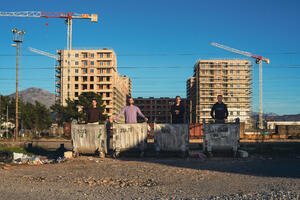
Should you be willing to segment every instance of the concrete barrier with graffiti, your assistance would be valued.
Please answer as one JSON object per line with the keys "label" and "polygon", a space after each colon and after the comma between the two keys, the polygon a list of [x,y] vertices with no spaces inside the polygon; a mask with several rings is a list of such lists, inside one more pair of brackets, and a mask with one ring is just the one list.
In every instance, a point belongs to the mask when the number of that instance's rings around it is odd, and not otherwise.
{"label": "concrete barrier with graffiti", "polygon": [[184,152],[188,151],[189,137],[189,125],[187,124],[154,124],[154,139],[155,147],[157,152],[162,151],[179,151]]}
{"label": "concrete barrier with graffiti", "polygon": [[105,125],[80,124],[72,124],[71,127],[72,138],[73,150],[76,155],[80,154],[93,154],[97,152],[102,153],[107,153],[107,136],[106,129]]}
{"label": "concrete barrier with graffiti", "polygon": [[225,151],[232,150],[234,154],[235,155],[239,147],[240,131],[240,124],[238,118],[235,123],[203,123],[203,140],[203,150],[210,153],[214,151]]}
{"label": "concrete barrier with graffiti", "polygon": [[147,146],[147,131],[148,127],[147,123],[126,124],[122,124],[114,123],[113,126],[113,147],[112,147],[114,151],[116,156],[118,156],[122,151],[126,151],[137,150],[143,153],[146,150]]}

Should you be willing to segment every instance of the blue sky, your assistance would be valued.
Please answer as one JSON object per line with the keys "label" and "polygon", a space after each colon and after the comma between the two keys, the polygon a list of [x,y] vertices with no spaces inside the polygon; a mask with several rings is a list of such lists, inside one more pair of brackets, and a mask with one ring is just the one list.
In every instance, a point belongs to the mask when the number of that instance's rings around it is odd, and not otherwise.
{"label": "blue sky", "polygon": [[[208,43],[214,41],[238,49],[258,54],[270,59],[270,65],[263,64],[263,100],[264,112],[272,112],[280,114],[293,114],[300,113],[300,25],[300,1],[294,0],[213,0],[209,1],[195,0],[96,0],[48,1],[18,0],[1,2],[1,11],[41,11],[58,12],[95,13],[99,15],[99,23],[92,23],[87,20],[73,20],[73,47],[110,47],[114,49],[117,55],[119,73],[132,77],[134,97],[164,96],[173,97],[177,95],[186,96],[186,81],[193,73],[193,66],[198,59],[240,58],[247,58],[212,46]],[[16,48],[11,46],[12,40],[11,28],[26,29],[22,49],[20,80],[20,90],[32,87],[39,87],[54,93],[55,86],[54,59],[37,55],[27,50],[27,47],[33,47],[55,54],[56,50],[66,48],[67,30],[63,19],[0,17],[0,93],[5,95],[15,92],[15,84]],[[258,67],[253,61],[253,110],[258,111]]]}

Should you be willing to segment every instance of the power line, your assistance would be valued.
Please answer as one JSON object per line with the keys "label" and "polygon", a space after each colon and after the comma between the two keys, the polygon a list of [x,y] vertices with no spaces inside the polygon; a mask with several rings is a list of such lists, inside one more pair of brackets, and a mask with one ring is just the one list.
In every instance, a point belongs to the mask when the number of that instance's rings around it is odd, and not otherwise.
{"label": "power line", "polygon": [[[151,57],[156,56],[188,56],[213,56],[218,55],[216,56],[223,55],[233,55],[230,53],[210,53],[204,52],[206,53],[200,52],[189,52],[187,53],[121,53],[117,54],[117,56],[132,57],[136,56],[147,57],[147,56]],[[284,52],[256,52],[256,54],[267,55],[295,55],[300,54],[300,52],[294,51],[288,51]],[[44,55],[34,54],[24,54],[21,56],[34,56],[34,57],[38,56],[42,56]],[[0,56],[15,56],[15,54],[0,54]],[[240,56],[236,56],[234,57],[238,57]]]}
{"label": "power line", "polygon": [[[177,79],[188,79],[184,77],[173,77],[167,76],[169,77],[130,77],[130,79],[135,80],[163,80],[167,81]],[[287,80],[300,80],[300,77],[296,77],[291,76],[287,77],[273,77],[265,78],[264,80],[268,81],[272,81]],[[52,80],[56,80],[56,78],[52,77],[47,77],[37,78],[31,77],[33,78],[22,78],[19,80],[34,81],[45,80],[43,81]],[[90,84],[94,83],[97,84],[101,84],[102,81],[98,82],[82,82],[81,80],[80,84],[85,84],[83,83]],[[15,80],[15,78],[0,78],[0,81],[9,80]],[[220,84],[231,84],[231,82],[226,82],[228,83],[222,82],[217,82]],[[186,82],[186,80],[176,80],[176,82]],[[233,81],[238,80],[243,80],[241,79],[233,79]],[[208,83],[203,83],[206,84],[210,84]],[[73,77],[75,76],[70,76]],[[103,82],[105,82],[104,80]],[[148,82],[147,84],[149,84]]]}
{"label": "power line", "polygon": [[[164,69],[188,68],[192,68],[195,66],[120,66],[116,68],[119,69]],[[274,69],[283,68],[300,68],[300,64],[295,64],[293,65],[276,65],[272,66],[268,65],[264,66],[264,68],[270,68]],[[32,67],[22,66],[22,70],[28,70],[47,69],[57,69],[53,66],[54,67],[40,67],[42,66],[36,67]],[[12,68],[16,66],[0,66],[0,70],[3,69],[4,69],[15,70]],[[105,67],[89,67],[75,66],[71,66],[71,68],[105,68]],[[239,66],[241,65],[237,65],[235,66]],[[106,68],[110,68],[111,67],[107,67]],[[256,65],[253,66],[256,67]],[[233,66],[235,65],[230,65]]]}

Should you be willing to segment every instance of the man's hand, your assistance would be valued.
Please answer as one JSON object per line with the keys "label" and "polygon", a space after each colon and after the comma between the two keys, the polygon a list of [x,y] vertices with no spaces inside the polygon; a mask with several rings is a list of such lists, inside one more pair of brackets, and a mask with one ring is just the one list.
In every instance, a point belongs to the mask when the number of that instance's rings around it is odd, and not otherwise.
{"label": "man's hand", "polygon": [[110,117],[110,121],[115,122],[116,121],[116,117]]}
{"label": "man's hand", "polygon": [[147,123],[148,119],[148,118],[144,118],[144,119]]}
{"label": "man's hand", "polygon": [[175,114],[178,115],[180,111],[179,110],[175,110]]}

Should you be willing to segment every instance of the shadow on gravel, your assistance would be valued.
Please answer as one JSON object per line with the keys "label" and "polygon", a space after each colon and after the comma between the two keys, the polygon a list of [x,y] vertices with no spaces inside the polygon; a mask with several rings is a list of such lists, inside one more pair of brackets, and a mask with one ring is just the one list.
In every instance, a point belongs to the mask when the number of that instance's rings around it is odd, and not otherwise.
{"label": "shadow on gravel", "polygon": [[[271,152],[269,150],[263,151],[262,149],[249,151],[251,156],[248,158],[233,159],[229,154],[216,154],[215,157],[204,160],[197,158],[191,158],[189,157],[181,158],[177,152],[161,152],[158,156],[151,146],[150,146],[141,159],[140,152],[135,149],[130,149],[126,151],[123,151],[117,159],[119,160],[151,163],[174,167],[185,168],[199,170],[205,170],[221,172],[242,174],[249,175],[267,177],[277,177],[296,178],[300,178],[300,159],[295,157],[300,154],[287,152],[277,151],[277,153]],[[65,151],[69,151],[62,144],[57,150],[49,150],[42,148],[29,146],[26,151],[37,155],[46,156],[49,158],[55,159],[58,157],[63,156]]]}
{"label": "shadow on gravel", "polygon": [[194,158],[188,159],[183,159],[174,157],[172,158],[142,158],[144,159],[125,157],[121,157],[120,160],[129,161],[138,161],[143,162],[154,163],[168,166],[201,170],[206,170],[222,172],[231,173],[235,173],[248,175],[268,177],[277,177],[296,178],[300,178],[300,160],[292,159],[261,160],[256,158],[254,159],[250,158],[246,160],[235,160],[220,158],[213,159],[209,159],[204,161],[200,161]]}
{"label": "shadow on gravel", "polygon": [[154,150],[151,150],[145,151],[144,157],[139,158],[139,153],[136,151],[129,150],[122,153],[118,159],[126,161],[136,161],[152,163],[169,166],[182,168],[186,168],[198,170],[205,170],[221,172],[242,174],[255,176],[268,177],[300,178],[300,158],[296,156],[300,156],[299,146],[296,146],[295,151],[270,151],[270,149],[261,149],[249,151],[251,157],[234,159],[228,154],[220,153],[211,158],[204,160],[197,158],[189,158],[191,157],[180,158],[176,152],[164,152],[159,155],[156,155]]}
{"label": "shadow on gravel", "polygon": [[[256,144],[250,145],[248,150],[243,147],[241,148],[248,151],[251,157],[247,158],[233,159],[229,154],[215,155],[215,157],[202,160],[199,158],[191,158],[189,157],[181,158],[177,152],[161,152],[158,156],[154,149],[153,144],[149,144],[142,157],[138,148],[122,151],[120,155],[117,159],[127,161],[132,161],[144,163],[151,163],[174,167],[185,168],[199,170],[206,170],[220,172],[233,173],[265,177],[277,177],[296,178],[300,178],[300,143],[294,144],[292,151],[285,149],[292,144],[275,145],[275,146]],[[62,143],[59,148],[55,150],[47,150],[43,148],[28,146],[25,151],[38,155],[45,156],[49,158],[56,158],[62,156],[67,150]],[[198,143],[198,150],[201,149]],[[112,156],[113,152],[110,153]]]}
{"label": "shadow on gravel", "polygon": [[38,147],[33,147],[30,145],[26,148],[24,149],[29,153],[31,153],[36,155],[45,156],[50,159],[56,159],[56,158],[64,156],[64,152],[68,151],[64,146],[64,144],[61,144],[59,148],[55,150],[48,150],[44,148]]}

